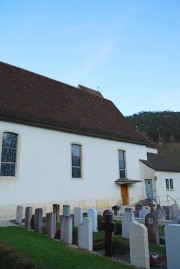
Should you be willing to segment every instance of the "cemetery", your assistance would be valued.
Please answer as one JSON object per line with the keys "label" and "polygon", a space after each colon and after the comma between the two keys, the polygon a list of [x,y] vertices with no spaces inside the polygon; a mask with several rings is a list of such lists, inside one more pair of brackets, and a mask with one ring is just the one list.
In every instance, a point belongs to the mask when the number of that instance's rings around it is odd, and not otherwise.
{"label": "cemetery", "polygon": [[176,250],[180,245],[177,238],[180,232],[179,217],[179,211],[173,213],[174,218],[170,220],[165,218],[165,211],[158,205],[150,204],[146,207],[138,205],[134,209],[129,207],[121,209],[118,206],[99,212],[94,208],[90,208],[84,212],[82,208],[76,207],[71,209],[69,205],[63,205],[62,213],[60,213],[60,204],[52,204],[52,211],[44,215],[42,208],[37,208],[33,211],[31,207],[26,207],[24,210],[22,206],[17,206],[15,223],[26,230],[30,230],[45,236],[62,244],[88,252],[115,260],[123,264],[135,266],[138,268],[153,269],[159,268],[164,269],[180,269],[180,259]]}

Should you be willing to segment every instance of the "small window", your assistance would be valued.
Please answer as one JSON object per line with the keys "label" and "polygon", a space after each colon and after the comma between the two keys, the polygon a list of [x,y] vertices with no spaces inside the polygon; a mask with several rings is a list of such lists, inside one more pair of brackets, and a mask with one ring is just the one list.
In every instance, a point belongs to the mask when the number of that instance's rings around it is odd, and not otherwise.
{"label": "small window", "polygon": [[174,188],[173,183],[173,179],[168,179],[164,180],[166,181],[166,189],[169,190],[173,190]]}
{"label": "small window", "polygon": [[81,146],[76,144],[72,144],[71,146],[72,162],[72,178],[81,178]]}
{"label": "small window", "polygon": [[125,179],[126,178],[125,167],[125,151],[121,150],[118,151],[119,165],[119,175],[121,179]]}
{"label": "small window", "polygon": [[12,176],[12,177],[16,175],[16,160],[17,142],[17,134],[5,132],[3,134],[2,143],[1,162],[1,166],[0,175],[3,176]]}

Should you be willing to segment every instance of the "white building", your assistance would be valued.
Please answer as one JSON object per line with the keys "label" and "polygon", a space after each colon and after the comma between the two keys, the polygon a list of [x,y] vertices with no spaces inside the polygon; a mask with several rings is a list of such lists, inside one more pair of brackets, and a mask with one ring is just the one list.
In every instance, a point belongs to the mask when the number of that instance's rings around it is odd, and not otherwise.
{"label": "white building", "polygon": [[[141,134],[134,130],[130,123],[122,115],[112,102],[102,97],[100,93],[81,86],[77,88],[13,66],[0,62],[0,90],[1,94],[0,103],[0,217],[14,217],[17,205],[32,206],[33,208],[42,207],[45,212],[51,211],[53,203],[66,204],[85,208],[94,207],[98,209],[109,208],[116,204],[124,205],[128,204],[132,205],[148,196],[146,188],[147,179],[151,179],[153,187],[152,197],[156,198],[159,194],[164,195],[168,191],[167,186],[172,186],[171,179],[178,181],[180,173],[176,170],[173,174],[159,176],[158,171],[151,170],[142,160],[148,161],[146,152],[157,153],[156,149],[150,148],[148,143]],[[166,184],[166,190],[162,192],[161,184]],[[166,179],[170,179],[169,183],[164,183]],[[174,198],[180,197],[176,192]]]}

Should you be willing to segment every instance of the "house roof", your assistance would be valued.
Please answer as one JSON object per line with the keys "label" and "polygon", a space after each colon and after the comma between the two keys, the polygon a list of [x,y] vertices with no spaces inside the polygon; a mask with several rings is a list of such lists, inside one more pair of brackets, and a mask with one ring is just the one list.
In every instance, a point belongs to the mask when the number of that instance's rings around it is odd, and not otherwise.
{"label": "house roof", "polygon": [[149,167],[157,171],[174,172],[180,172],[180,169],[179,169],[171,163],[168,160],[161,156],[157,154],[153,153],[147,153],[147,160],[139,160]]}
{"label": "house roof", "polygon": [[86,91],[86,87],[81,86],[78,88],[72,86],[46,77],[5,63],[0,62],[0,91],[1,95],[0,102],[0,120],[8,121],[36,126],[87,135],[120,141],[123,141],[145,145],[147,142],[143,136],[135,130],[126,118],[122,114],[112,102],[102,97],[99,93],[93,94],[93,91]]}

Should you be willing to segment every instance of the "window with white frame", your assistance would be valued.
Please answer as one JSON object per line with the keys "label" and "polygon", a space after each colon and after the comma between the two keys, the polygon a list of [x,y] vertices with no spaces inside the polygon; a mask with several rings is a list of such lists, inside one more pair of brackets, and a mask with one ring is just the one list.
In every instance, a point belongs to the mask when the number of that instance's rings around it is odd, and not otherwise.
{"label": "window with white frame", "polygon": [[120,179],[125,179],[126,177],[126,172],[125,168],[126,170],[125,161],[125,151],[123,150],[118,150],[119,167],[119,175]]}
{"label": "window with white frame", "polygon": [[72,178],[81,178],[81,145],[76,144],[72,144],[71,147],[72,164]]}
{"label": "window with white frame", "polygon": [[173,183],[173,179],[165,179],[166,183],[166,189],[169,190],[173,190],[174,188]]}
{"label": "window with white frame", "polygon": [[14,133],[10,132],[3,132],[2,138],[1,151],[1,163],[0,172],[0,176],[5,177],[12,177],[16,176],[16,168],[17,150],[17,139],[18,135]]}

